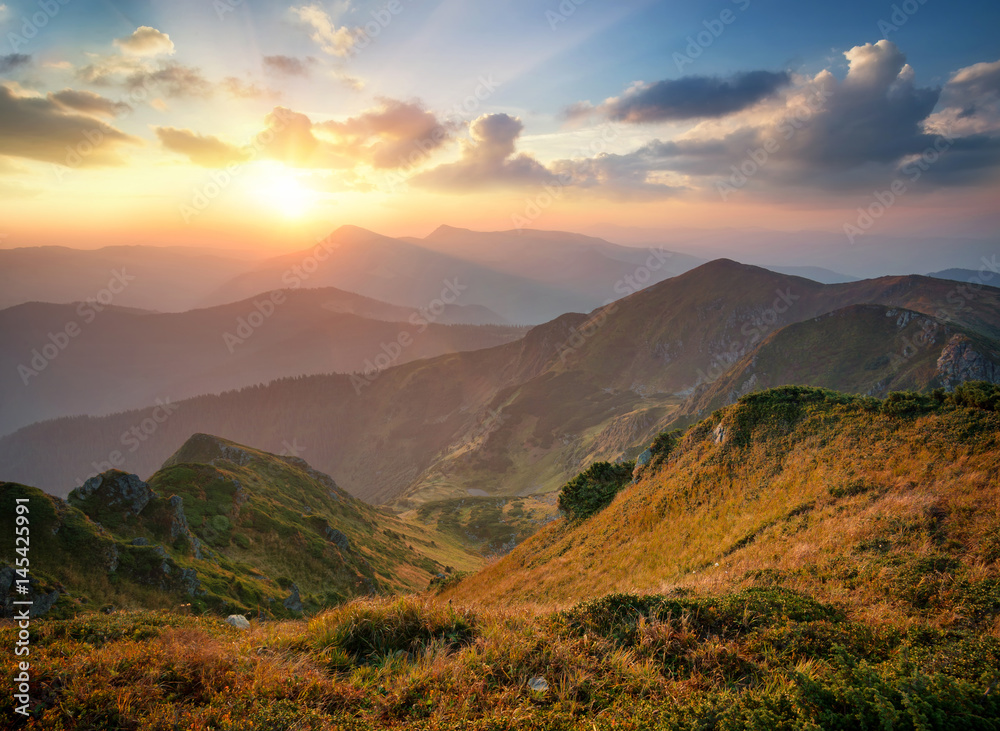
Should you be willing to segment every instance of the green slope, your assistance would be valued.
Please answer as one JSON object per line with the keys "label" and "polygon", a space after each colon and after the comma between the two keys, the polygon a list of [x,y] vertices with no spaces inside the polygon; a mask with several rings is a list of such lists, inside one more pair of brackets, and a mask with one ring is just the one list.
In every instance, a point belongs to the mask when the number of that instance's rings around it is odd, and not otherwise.
{"label": "green slope", "polygon": [[[279,457],[200,433],[191,438],[146,484],[120,471],[109,471],[70,494],[67,503],[29,487],[4,482],[0,488],[4,519],[13,534],[14,500],[22,496],[30,498],[32,534],[39,537],[32,551],[32,575],[38,580],[38,596],[62,586],[57,612],[111,604],[119,606],[167,607],[190,603],[196,611],[259,613],[266,616],[286,616],[331,605],[359,595],[423,589],[436,575],[475,568],[481,560],[452,535],[400,519],[355,499],[299,458]],[[7,545],[0,561],[13,566],[15,556]]]}

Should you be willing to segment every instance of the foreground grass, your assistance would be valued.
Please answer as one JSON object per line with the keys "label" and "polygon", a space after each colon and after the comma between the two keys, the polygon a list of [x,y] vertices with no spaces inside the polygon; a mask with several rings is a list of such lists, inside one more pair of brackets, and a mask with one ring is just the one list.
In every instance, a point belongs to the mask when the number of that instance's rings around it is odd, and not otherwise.
{"label": "foreground grass", "polygon": [[[919,621],[902,628],[854,622],[839,609],[782,588],[753,588],[716,597],[610,595],[558,613],[456,609],[429,597],[359,600],[305,621],[256,624],[243,633],[217,620],[142,611],[37,622],[32,631],[32,718],[19,722],[8,696],[0,699],[2,717],[14,727],[49,731],[95,729],[425,729],[662,728],[666,729],[999,728],[1000,640],[976,631],[941,631]],[[4,687],[12,687],[14,668],[6,655],[0,673]],[[14,628],[0,628],[0,643],[12,647]]]}

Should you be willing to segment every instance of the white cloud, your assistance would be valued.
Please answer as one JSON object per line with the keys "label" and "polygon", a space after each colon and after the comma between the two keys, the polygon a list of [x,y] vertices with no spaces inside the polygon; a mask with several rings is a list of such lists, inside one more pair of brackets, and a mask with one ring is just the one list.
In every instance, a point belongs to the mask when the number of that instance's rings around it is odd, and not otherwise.
{"label": "white cloud", "polygon": [[113,40],[114,44],[125,54],[135,56],[153,56],[163,54],[173,54],[175,49],[169,35],[149,26],[141,26],[129,36]]}
{"label": "white cloud", "polygon": [[[310,37],[327,54],[338,57],[347,57],[352,51],[356,41],[356,33],[345,26],[338,26],[334,18],[329,14],[318,4],[291,7],[291,12],[301,21],[311,28]],[[348,3],[338,3],[334,13],[337,17],[349,8]]]}

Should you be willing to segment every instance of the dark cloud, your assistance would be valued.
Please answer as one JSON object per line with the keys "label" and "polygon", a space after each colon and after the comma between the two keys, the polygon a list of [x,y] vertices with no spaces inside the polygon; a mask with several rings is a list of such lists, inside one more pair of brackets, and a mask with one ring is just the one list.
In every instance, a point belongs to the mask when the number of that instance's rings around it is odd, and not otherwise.
{"label": "dark cloud", "polygon": [[[633,189],[653,193],[658,186],[666,192],[680,180],[708,190],[736,179],[740,188],[791,191],[810,188],[840,191],[873,190],[872,186],[885,185],[898,176],[928,185],[973,182],[995,173],[1000,165],[997,124],[983,132],[956,134],[945,129],[952,118],[945,112],[933,113],[942,96],[941,89],[918,87],[914,82],[914,72],[896,45],[886,40],[855,47],[845,53],[850,68],[842,81],[826,70],[809,79],[797,79],[781,96],[748,114],[728,119],[725,125],[704,123],[673,141],[654,140],[625,155],[604,155],[588,160],[560,161],[550,166],[553,170],[570,175],[576,186],[603,186],[610,192]],[[959,105],[974,93],[983,101],[997,88],[1000,64],[981,64],[958,72],[949,83],[951,101]],[[741,179],[740,171],[751,171]]]}
{"label": "dark cloud", "polygon": [[315,59],[311,57],[304,59],[282,55],[263,56],[263,66],[265,71],[279,75],[294,76],[308,76],[310,72],[310,66],[315,63]]}
{"label": "dark cloud", "polygon": [[48,94],[48,98],[55,102],[65,109],[82,112],[86,114],[107,116],[112,117],[127,113],[132,109],[129,105],[123,102],[116,102],[93,92],[69,89],[65,89],[61,91]]}
{"label": "dark cloud", "polygon": [[248,152],[212,136],[203,136],[186,129],[180,129],[169,127],[155,127],[154,131],[163,146],[167,149],[187,156],[191,162],[204,167],[224,167],[232,164],[246,161],[250,156]]}
{"label": "dark cloud", "polygon": [[790,83],[790,75],[786,72],[753,71],[735,75],[727,79],[716,77],[692,76],[678,79],[636,84],[619,97],[610,98],[594,109],[585,103],[573,105],[566,111],[569,117],[586,116],[596,111],[608,119],[635,124],[723,117],[748,108],[771,96]]}
{"label": "dark cloud", "polygon": [[524,153],[515,154],[517,140],[523,130],[523,124],[520,119],[500,113],[481,116],[470,124],[469,129],[471,140],[464,142],[461,157],[458,162],[441,165],[411,178],[414,184],[424,187],[460,192],[492,187],[511,187],[527,185],[540,185],[557,182],[556,176],[534,158]]}
{"label": "dark cloud", "polygon": [[12,90],[0,85],[0,154],[61,164],[91,166],[125,164],[120,150],[127,145],[141,145],[142,141],[92,117],[67,112],[66,107],[51,98],[17,96]]}
{"label": "dark cloud", "polygon": [[29,64],[31,59],[30,55],[15,53],[0,56],[0,74],[8,73],[16,69]]}

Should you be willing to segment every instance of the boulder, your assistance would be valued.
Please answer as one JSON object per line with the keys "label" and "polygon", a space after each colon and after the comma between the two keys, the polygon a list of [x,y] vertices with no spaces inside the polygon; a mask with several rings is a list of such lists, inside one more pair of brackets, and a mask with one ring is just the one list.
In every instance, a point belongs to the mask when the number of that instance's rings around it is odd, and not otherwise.
{"label": "boulder", "polygon": [[139,515],[149,502],[159,495],[135,474],[128,474],[118,470],[110,470],[87,480],[81,487],[72,491],[68,497],[69,504],[79,508],[89,515],[88,508],[96,502],[110,508],[121,508],[133,515]]}
{"label": "boulder", "polygon": [[240,630],[246,630],[250,628],[250,623],[243,615],[232,614],[225,619],[226,623]]}
{"label": "boulder", "polygon": [[335,544],[340,549],[345,552],[350,550],[351,546],[348,538],[344,533],[337,529],[327,526],[325,529],[325,535],[327,540]]}

